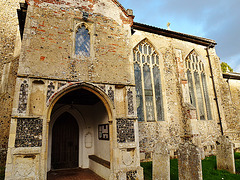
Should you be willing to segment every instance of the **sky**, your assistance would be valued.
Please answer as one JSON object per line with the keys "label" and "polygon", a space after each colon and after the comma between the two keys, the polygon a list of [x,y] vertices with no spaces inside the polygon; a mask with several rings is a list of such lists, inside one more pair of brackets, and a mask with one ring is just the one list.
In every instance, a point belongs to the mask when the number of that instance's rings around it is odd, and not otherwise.
{"label": "sky", "polygon": [[233,68],[234,72],[240,72],[240,4],[240,0],[117,0],[123,5],[125,9],[132,9],[135,16],[134,21],[161,28],[167,29],[167,23],[171,22],[170,29],[179,32],[212,39],[217,42],[216,51],[222,62],[226,62]]}

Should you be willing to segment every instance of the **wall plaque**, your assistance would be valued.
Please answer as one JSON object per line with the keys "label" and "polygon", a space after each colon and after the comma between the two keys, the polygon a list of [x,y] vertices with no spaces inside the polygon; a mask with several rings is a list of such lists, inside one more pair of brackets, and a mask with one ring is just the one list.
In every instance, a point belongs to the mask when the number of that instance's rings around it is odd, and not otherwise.
{"label": "wall plaque", "polygon": [[99,140],[109,140],[109,124],[100,124],[102,125],[98,125],[98,136]]}

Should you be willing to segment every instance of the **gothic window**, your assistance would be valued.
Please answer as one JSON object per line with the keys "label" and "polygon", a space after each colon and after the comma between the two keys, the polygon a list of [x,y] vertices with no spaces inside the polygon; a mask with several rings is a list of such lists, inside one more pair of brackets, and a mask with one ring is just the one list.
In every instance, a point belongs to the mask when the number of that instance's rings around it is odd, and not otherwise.
{"label": "gothic window", "polygon": [[75,54],[78,55],[88,57],[90,56],[90,36],[89,31],[86,27],[85,25],[82,25],[78,27],[76,31],[75,38]]}
{"label": "gothic window", "polygon": [[134,69],[136,89],[136,95],[137,109],[138,121],[145,121],[149,122],[160,121],[164,120],[163,111],[163,107],[162,90],[160,70],[159,61],[159,56],[151,44],[146,40],[144,40],[135,47],[133,51],[134,57],[133,62],[134,60]]}
{"label": "gothic window", "polygon": [[197,113],[198,119],[204,120],[207,119],[212,119],[212,115],[211,113],[209,97],[207,87],[205,70],[204,65],[201,60],[200,58],[195,51],[192,51],[188,56],[186,59],[186,66],[187,72],[186,70],[188,80],[189,92],[190,100],[191,104],[197,108]]}

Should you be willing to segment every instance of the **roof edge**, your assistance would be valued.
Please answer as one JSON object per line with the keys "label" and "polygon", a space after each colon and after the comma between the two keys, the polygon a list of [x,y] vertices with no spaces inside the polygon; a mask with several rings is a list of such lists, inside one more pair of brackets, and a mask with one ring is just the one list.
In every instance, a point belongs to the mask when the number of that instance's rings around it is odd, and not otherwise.
{"label": "roof edge", "polygon": [[167,37],[174,38],[181,40],[190,42],[194,43],[208,47],[212,48],[216,46],[218,44],[213,40],[196,36],[186,34],[174,31],[164,29],[148,25],[136,22],[134,22],[132,28],[137,30],[141,30],[143,31],[152,33],[165,36]]}
{"label": "roof edge", "polygon": [[240,73],[223,73],[223,78],[227,79],[231,79],[240,80]]}
{"label": "roof edge", "polygon": [[116,0],[112,0],[124,13],[127,17],[133,17],[133,18],[136,16],[128,14],[127,10],[120,4],[122,3],[120,3]]}

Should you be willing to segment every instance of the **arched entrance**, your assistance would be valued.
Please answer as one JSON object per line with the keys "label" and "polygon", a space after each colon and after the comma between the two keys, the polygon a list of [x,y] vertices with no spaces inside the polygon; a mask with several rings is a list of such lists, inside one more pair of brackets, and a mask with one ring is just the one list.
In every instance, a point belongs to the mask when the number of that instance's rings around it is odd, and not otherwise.
{"label": "arched entrance", "polygon": [[75,119],[70,113],[66,112],[65,112],[57,119],[53,126],[52,133],[52,142],[51,163],[51,169],[57,169],[74,168],[79,167],[78,159],[79,153],[79,128],[77,123]]}
{"label": "arched entrance", "polygon": [[64,92],[62,96],[56,100],[52,106],[51,114],[49,124],[48,156],[48,165],[47,167],[48,171],[58,169],[74,168],[78,167],[83,168],[88,168],[104,178],[110,177],[110,166],[105,167],[94,160],[96,157],[110,163],[111,159],[110,157],[111,153],[111,125],[109,122],[109,112],[106,108],[105,102],[102,101],[102,97],[89,89],[80,86]]}

